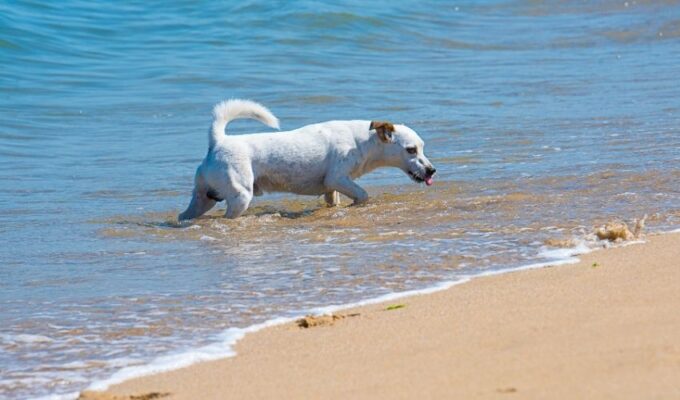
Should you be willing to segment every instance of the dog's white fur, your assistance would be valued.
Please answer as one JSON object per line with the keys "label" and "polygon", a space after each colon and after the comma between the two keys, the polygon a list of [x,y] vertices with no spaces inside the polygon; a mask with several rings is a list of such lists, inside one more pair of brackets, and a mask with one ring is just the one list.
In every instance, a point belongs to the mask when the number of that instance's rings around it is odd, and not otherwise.
{"label": "dog's white fur", "polygon": [[195,186],[190,204],[186,210],[179,215],[179,220],[193,219],[202,215],[213,207],[217,201],[227,200],[226,218],[235,218],[241,215],[248,207],[254,195],[258,196],[265,192],[289,192],[307,195],[324,195],[328,205],[339,205],[339,192],[351,198],[356,205],[364,203],[369,199],[366,191],[358,185],[353,180],[379,167],[388,166],[400,168],[416,181],[431,184],[435,169],[423,153],[424,143],[416,132],[404,125],[389,125],[389,129],[376,132],[373,122],[360,120],[348,121],[331,121],[310,125],[288,132],[261,133],[233,136],[225,135],[225,128],[230,121],[241,118],[255,119],[278,130],[278,120],[266,107],[251,101],[234,99],[217,104],[214,109],[214,120],[209,136],[209,151],[195,174]]}

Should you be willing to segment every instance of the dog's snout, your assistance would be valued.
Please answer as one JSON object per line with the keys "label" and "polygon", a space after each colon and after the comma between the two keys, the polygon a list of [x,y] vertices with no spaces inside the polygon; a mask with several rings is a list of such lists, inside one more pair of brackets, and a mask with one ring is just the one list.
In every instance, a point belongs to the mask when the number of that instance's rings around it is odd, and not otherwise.
{"label": "dog's snout", "polygon": [[430,176],[434,175],[436,173],[436,169],[432,166],[428,166],[426,169],[427,174]]}

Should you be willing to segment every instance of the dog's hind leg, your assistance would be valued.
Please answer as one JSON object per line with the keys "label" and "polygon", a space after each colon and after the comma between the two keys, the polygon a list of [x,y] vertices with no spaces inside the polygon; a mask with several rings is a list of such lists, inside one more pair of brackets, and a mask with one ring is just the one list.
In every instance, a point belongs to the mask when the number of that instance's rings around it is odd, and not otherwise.
{"label": "dog's hind leg", "polygon": [[178,220],[180,221],[197,218],[204,214],[215,206],[216,202],[219,200],[213,190],[206,184],[204,176],[203,177],[202,167],[199,167],[196,172],[194,179],[194,187],[190,203],[187,209],[178,216]]}
{"label": "dog's hind leg", "polygon": [[251,191],[243,190],[235,193],[227,198],[227,209],[225,215],[226,218],[233,219],[238,217],[244,213],[247,209],[253,197],[253,193]]}
{"label": "dog's hind leg", "polygon": [[328,207],[332,207],[339,206],[340,204],[340,194],[336,191],[329,191],[331,192],[326,192],[324,195],[324,199]]}
{"label": "dog's hind leg", "polygon": [[207,191],[206,191],[198,187],[194,189],[191,201],[187,209],[178,216],[178,220],[181,221],[196,218],[204,214],[212,208],[213,208],[216,203],[216,200],[208,197]]}
{"label": "dog's hind leg", "polygon": [[227,209],[224,216],[230,219],[236,218],[243,214],[248,208],[253,198],[254,193],[257,186],[255,183],[252,168],[250,164],[242,163],[235,163],[231,165],[229,170],[225,172],[221,193],[226,194],[225,199],[227,203]]}

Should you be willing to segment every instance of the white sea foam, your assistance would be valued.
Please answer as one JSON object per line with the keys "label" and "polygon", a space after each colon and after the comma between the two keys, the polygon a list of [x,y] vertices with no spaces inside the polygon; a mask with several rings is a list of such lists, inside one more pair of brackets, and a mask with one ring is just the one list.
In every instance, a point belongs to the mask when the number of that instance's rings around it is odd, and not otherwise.
{"label": "white sea foam", "polygon": [[18,344],[28,344],[26,345],[53,342],[53,339],[43,335],[24,334],[20,334],[12,335],[4,334],[0,336],[2,342]]}
{"label": "white sea foam", "polygon": [[200,362],[207,361],[234,356],[233,346],[248,333],[255,332],[265,328],[293,321],[296,318],[276,318],[245,328],[229,328],[218,336],[218,341],[212,344],[204,346],[191,350],[175,354],[168,355],[157,358],[150,363],[145,365],[125,367],[117,372],[107,379],[92,383],[87,390],[104,390],[110,386],[134,378],[182,368]]}
{"label": "white sea foam", "polygon": [[32,400],[70,400],[77,399],[79,395],[79,392],[73,392],[71,393],[59,394],[43,396],[41,397],[35,398]]}
{"label": "white sea foam", "polygon": [[595,250],[584,241],[578,241],[574,247],[566,248],[552,248],[544,247],[538,254],[539,257],[549,260],[561,260],[568,259],[577,255],[587,253]]}

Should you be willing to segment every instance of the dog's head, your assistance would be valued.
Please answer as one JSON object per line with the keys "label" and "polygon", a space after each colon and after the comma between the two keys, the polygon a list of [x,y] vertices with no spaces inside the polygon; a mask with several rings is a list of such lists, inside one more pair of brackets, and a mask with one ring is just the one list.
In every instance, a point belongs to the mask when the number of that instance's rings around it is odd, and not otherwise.
{"label": "dog's head", "polygon": [[433,177],[436,171],[434,167],[424,154],[424,142],[415,131],[404,125],[397,124],[397,125],[384,121],[372,121],[369,129],[375,131],[384,149],[385,162],[401,169],[416,182],[420,183],[424,182],[429,186],[433,184]]}

